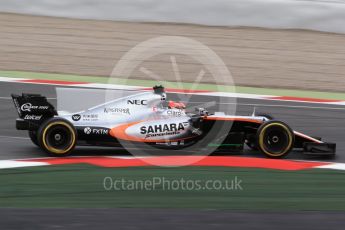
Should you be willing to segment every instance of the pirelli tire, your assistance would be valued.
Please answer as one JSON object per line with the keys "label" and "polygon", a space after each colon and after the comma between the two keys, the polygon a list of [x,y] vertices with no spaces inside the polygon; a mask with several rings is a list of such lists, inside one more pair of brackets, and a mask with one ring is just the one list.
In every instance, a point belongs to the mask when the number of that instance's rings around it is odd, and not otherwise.
{"label": "pirelli tire", "polygon": [[45,122],[41,125],[38,131],[38,142],[40,147],[51,156],[60,157],[67,156],[72,152],[75,147],[77,140],[77,133],[75,127],[68,121],[64,119],[58,118],[51,118]]}
{"label": "pirelli tire", "polygon": [[294,134],[292,130],[288,125],[280,121],[272,120],[262,124],[259,128],[257,132],[257,145],[259,150],[269,158],[282,158],[289,154],[293,148],[295,139]]}
{"label": "pirelli tire", "polygon": [[34,145],[39,146],[38,139],[37,131],[35,131],[29,130],[28,133],[30,139]]}

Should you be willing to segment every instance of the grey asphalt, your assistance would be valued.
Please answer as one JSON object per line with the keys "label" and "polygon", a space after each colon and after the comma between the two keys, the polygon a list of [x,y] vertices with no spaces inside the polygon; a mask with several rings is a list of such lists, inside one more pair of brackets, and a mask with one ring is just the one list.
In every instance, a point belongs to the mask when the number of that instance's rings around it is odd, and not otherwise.
{"label": "grey asphalt", "polygon": [[161,209],[129,209],[123,208],[121,209],[0,209],[0,223],[6,230],[20,229],[98,229],[159,229],[185,229],[189,230],[212,229],[251,229],[255,230],[264,229],[279,229],[283,230],[287,229],[306,230],[304,229],[322,230],[327,229],[331,230],[336,229],[342,229],[345,222],[343,212],[325,212],[321,213],[312,211],[296,212],[257,212],[202,210]]}
{"label": "grey asphalt", "polygon": [[[309,135],[322,137],[325,141],[337,143],[337,153],[335,158],[313,158],[304,155],[299,152],[293,152],[287,157],[290,159],[302,159],[328,161],[345,162],[345,126],[343,120],[345,116],[345,106],[333,105],[324,105],[316,103],[309,103],[291,102],[245,99],[237,99],[237,115],[250,115],[255,107],[257,113],[267,113],[273,115],[276,119],[284,121],[294,129]],[[47,96],[54,105],[56,105],[56,86],[35,84],[9,83],[1,82],[0,87],[0,160],[25,158],[46,157],[44,153],[31,144],[26,131],[19,131],[15,129],[15,120],[17,115],[10,97],[11,93],[38,93]],[[75,150],[74,155],[122,155],[127,153],[124,150],[104,148],[90,148],[80,147]],[[189,102],[189,106],[193,107],[203,103],[212,101],[215,98],[208,96],[193,96]],[[261,157],[260,154],[249,151],[245,151],[244,156],[256,156]],[[167,94],[171,99],[178,100],[175,94]],[[212,106],[208,110],[215,110]],[[83,103],[84,98],[78,102]]]}

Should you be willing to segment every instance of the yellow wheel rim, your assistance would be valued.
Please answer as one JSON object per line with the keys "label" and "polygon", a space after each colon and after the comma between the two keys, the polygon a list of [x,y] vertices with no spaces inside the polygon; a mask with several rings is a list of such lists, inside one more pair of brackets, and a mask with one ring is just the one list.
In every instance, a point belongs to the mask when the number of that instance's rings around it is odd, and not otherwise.
{"label": "yellow wheel rim", "polygon": [[[266,154],[273,157],[278,157],[284,155],[291,147],[293,143],[292,142],[293,138],[291,132],[285,125],[278,123],[273,123],[269,124],[262,129],[261,132],[259,139],[259,144],[262,151]],[[268,128],[273,126],[279,126],[283,128],[287,133],[289,137],[289,142],[285,150],[280,153],[274,154],[270,152],[265,149],[264,140],[264,134],[267,129]]]}
{"label": "yellow wheel rim", "polygon": [[[53,122],[48,125],[45,128],[43,132],[42,139],[43,144],[46,149],[50,152],[56,154],[64,154],[71,150],[73,147],[76,140],[76,138],[74,130],[70,125],[62,121],[56,121],[58,122]],[[46,143],[46,134],[50,127],[54,126],[56,125],[60,125],[68,128],[68,129],[71,133],[71,142],[68,148],[63,150],[55,148],[51,146]]]}

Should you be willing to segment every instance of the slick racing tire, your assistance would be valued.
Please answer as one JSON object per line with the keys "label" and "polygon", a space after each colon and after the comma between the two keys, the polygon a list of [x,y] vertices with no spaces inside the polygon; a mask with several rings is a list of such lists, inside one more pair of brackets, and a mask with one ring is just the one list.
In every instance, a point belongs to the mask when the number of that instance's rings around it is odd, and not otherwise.
{"label": "slick racing tire", "polygon": [[38,140],[40,147],[50,155],[50,156],[61,157],[69,155],[74,148],[76,144],[77,138],[77,134],[75,129],[73,125],[68,121],[64,119],[58,118],[52,118],[43,123],[39,129],[38,134]]}
{"label": "slick racing tire", "polygon": [[29,133],[28,134],[30,139],[34,145],[39,146],[38,140],[37,131],[33,131],[31,130],[27,132]]}
{"label": "slick racing tire", "polygon": [[262,124],[259,128],[257,132],[257,145],[260,151],[270,158],[282,158],[286,156],[292,149],[294,145],[294,134],[292,130],[289,126],[284,123],[280,121],[271,120]]}

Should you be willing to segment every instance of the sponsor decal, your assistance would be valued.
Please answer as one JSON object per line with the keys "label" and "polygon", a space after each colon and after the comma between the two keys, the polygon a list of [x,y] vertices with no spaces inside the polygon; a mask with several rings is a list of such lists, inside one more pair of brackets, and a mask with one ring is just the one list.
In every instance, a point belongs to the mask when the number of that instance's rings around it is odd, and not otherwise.
{"label": "sponsor decal", "polygon": [[85,129],[84,127],[84,133],[89,135],[89,133],[90,135],[92,131],[90,127],[86,127]]}
{"label": "sponsor decal", "polygon": [[26,111],[31,112],[32,109],[36,109],[45,110],[49,108],[49,106],[41,106],[33,105],[30,103],[26,103],[22,105],[21,108],[22,111]]}
{"label": "sponsor decal", "polygon": [[130,115],[130,113],[129,108],[104,108],[104,113],[120,114],[126,114]]}
{"label": "sponsor decal", "polygon": [[175,117],[181,117],[183,113],[181,112],[184,112],[180,109],[176,110],[175,108],[175,110],[169,109],[167,111],[167,115]]}
{"label": "sponsor decal", "polygon": [[[29,111],[30,112],[32,108],[34,108],[31,103],[26,103],[22,105],[21,108],[22,111]],[[34,106],[37,108],[38,108],[38,106]]]}
{"label": "sponsor decal", "polygon": [[182,122],[184,123],[176,123],[164,124],[145,126],[141,126],[140,129],[140,133],[146,135],[146,138],[151,137],[160,136],[173,135],[177,135],[181,133],[179,132],[185,130],[185,127],[190,123],[186,122]]}
{"label": "sponsor decal", "polygon": [[42,115],[26,115],[24,118],[24,120],[36,120],[36,121],[41,119],[42,117]]}
{"label": "sponsor decal", "polygon": [[81,119],[81,115],[79,114],[76,114],[72,115],[72,120],[75,121],[79,121]]}
{"label": "sponsor decal", "polygon": [[95,135],[108,135],[109,131],[108,129],[102,128],[93,128],[87,127],[85,128],[84,129],[84,133],[88,135],[92,134]]}
{"label": "sponsor decal", "polygon": [[79,114],[75,114],[73,115],[72,116],[72,120],[74,121],[78,121],[82,119],[84,121],[97,121],[98,119],[98,114],[85,114],[81,115]]}
{"label": "sponsor decal", "polygon": [[147,105],[147,100],[129,100],[128,99],[127,104],[134,105]]}
{"label": "sponsor decal", "polygon": [[83,121],[97,121],[98,119],[98,114],[83,114],[82,117]]}

